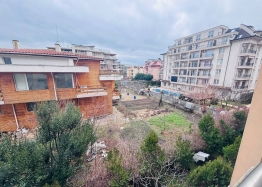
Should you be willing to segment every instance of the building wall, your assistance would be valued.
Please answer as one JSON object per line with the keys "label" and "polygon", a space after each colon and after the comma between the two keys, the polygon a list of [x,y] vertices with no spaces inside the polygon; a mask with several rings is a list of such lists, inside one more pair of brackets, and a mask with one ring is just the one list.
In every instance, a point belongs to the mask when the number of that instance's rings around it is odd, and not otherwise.
{"label": "building wall", "polygon": [[[85,73],[78,73],[74,74],[74,84],[75,88],[57,89],[56,90],[58,100],[69,101],[73,101],[76,105],[80,107],[84,119],[95,117],[107,114],[112,114],[113,111],[112,104],[113,91],[115,87],[115,81],[99,81],[100,64],[99,61],[81,60],[77,61],[77,66],[89,66],[89,72]],[[53,81],[51,73],[47,73],[48,83],[48,90],[36,90],[20,91],[16,91],[12,73],[0,73],[0,87],[1,87],[5,104],[0,106],[2,113],[0,116],[0,131],[16,131],[16,124],[14,112],[12,106],[13,103],[18,122],[20,128],[24,127],[29,129],[37,127],[37,122],[36,117],[33,111],[27,111],[26,102],[35,102],[51,100],[55,100],[55,96],[54,87]],[[94,87],[101,86],[106,88],[108,94],[107,96],[93,97],[77,99],[76,96],[77,94],[76,87],[83,86],[85,85],[88,87]]]}
{"label": "building wall", "polygon": [[245,127],[244,133],[242,139],[237,158],[232,176],[231,180],[230,185],[232,187],[239,181],[244,174],[248,172],[249,169],[256,166],[261,162],[262,158],[262,138],[261,134],[262,130],[261,120],[262,102],[262,97],[261,99],[262,91],[262,74],[260,69],[260,73],[257,82],[249,113]]}

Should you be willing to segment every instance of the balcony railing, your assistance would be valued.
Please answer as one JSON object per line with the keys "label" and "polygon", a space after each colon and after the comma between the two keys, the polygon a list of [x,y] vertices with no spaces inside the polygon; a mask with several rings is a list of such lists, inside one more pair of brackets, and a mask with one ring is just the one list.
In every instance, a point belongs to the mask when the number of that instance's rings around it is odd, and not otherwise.
{"label": "balcony railing", "polygon": [[247,78],[251,77],[251,74],[246,74],[240,75],[242,74],[237,74],[235,78]]}
{"label": "balcony railing", "polygon": [[249,62],[243,63],[245,62],[241,62],[237,65],[240,66],[253,66],[255,64],[251,63],[247,63]]}
{"label": "balcony railing", "polygon": [[211,64],[200,64],[199,68],[200,67],[204,67],[209,68],[213,66],[212,62]]}
{"label": "balcony railing", "polygon": [[180,67],[188,67],[188,65],[186,64],[180,64]]}
{"label": "balcony railing", "polygon": [[78,86],[76,89],[77,94],[77,98],[92,97],[100,96],[104,96],[108,94],[107,93],[106,87],[98,86],[90,86],[90,87],[86,85],[80,85],[82,86]]}
{"label": "balcony railing", "polygon": [[247,89],[249,87],[247,86],[234,86],[234,89]]}
{"label": "balcony railing", "polygon": [[255,55],[256,51],[254,50],[250,49],[248,50],[241,50],[241,53],[254,53]]}
{"label": "balcony railing", "polygon": [[[121,73],[117,70],[100,70],[100,75],[108,75],[119,74]],[[131,69],[131,71],[132,71],[132,70]]]}
{"label": "balcony railing", "polygon": [[209,77],[212,75],[208,73],[198,73],[198,76],[202,76]]}

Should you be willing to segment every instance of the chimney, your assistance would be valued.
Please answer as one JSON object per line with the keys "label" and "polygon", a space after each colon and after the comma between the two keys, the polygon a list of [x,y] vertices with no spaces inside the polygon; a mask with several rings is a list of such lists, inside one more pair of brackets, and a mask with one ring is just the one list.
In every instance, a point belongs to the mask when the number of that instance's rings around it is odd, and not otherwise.
{"label": "chimney", "polygon": [[75,44],[72,44],[72,48],[71,46],[72,49],[72,53],[75,53]]}
{"label": "chimney", "polygon": [[57,41],[55,44],[55,51],[57,52],[61,52],[61,47]]}
{"label": "chimney", "polygon": [[15,49],[19,49],[19,41],[17,40],[12,40],[14,50]]}

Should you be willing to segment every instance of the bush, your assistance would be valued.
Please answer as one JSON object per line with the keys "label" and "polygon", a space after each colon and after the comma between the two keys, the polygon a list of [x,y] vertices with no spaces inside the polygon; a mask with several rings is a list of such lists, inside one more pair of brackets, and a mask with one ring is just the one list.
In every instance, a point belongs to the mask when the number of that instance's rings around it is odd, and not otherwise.
{"label": "bush", "polygon": [[190,187],[191,186],[212,186],[227,187],[229,184],[231,176],[233,169],[229,164],[220,157],[219,156],[216,160],[207,162],[204,166],[200,166],[193,170],[189,175],[187,181]]}
{"label": "bush", "polygon": [[239,99],[241,104],[250,104],[252,100],[254,92],[248,92],[250,93],[245,93],[241,94],[240,99]]}
{"label": "bush", "polygon": [[239,135],[235,140],[233,144],[230,145],[223,148],[223,154],[225,159],[233,165],[231,166],[234,166],[237,156],[238,152],[241,142],[241,138]]}
{"label": "bush", "polygon": [[153,79],[153,75],[149,74],[139,73],[137,73],[134,78],[134,80],[142,80],[151,81]]}
{"label": "bush", "polygon": [[210,104],[213,105],[217,105],[218,103],[218,99],[217,98],[213,98],[210,100]]}

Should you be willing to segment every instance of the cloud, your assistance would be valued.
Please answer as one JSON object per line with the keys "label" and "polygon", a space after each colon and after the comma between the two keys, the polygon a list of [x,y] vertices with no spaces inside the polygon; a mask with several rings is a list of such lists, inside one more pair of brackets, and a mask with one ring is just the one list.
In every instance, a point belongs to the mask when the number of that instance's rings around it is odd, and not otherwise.
{"label": "cloud", "polygon": [[[68,45],[75,44],[90,45],[94,45],[99,48],[107,49],[116,54],[120,62],[142,65],[148,58],[159,58],[161,53],[166,52],[168,45],[172,45],[175,39],[222,24],[231,27],[229,28],[237,27],[242,23],[250,25],[254,25],[256,29],[262,29],[262,22],[258,19],[261,17],[260,4],[260,0],[255,0],[251,3],[244,0],[200,0],[196,1],[190,0],[137,0],[133,1],[127,0],[105,0],[101,1],[93,0],[79,0],[75,1],[71,0],[24,0],[22,4],[14,0],[10,0],[1,2],[0,11],[0,21],[1,25],[0,34],[0,47],[4,47],[8,48],[12,47],[11,40],[16,39],[20,40],[21,46],[29,48],[44,48],[48,46],[53,46],[57,39],[61,44]],[[58,31],[58,38],[56,31],[56,26]]]}

